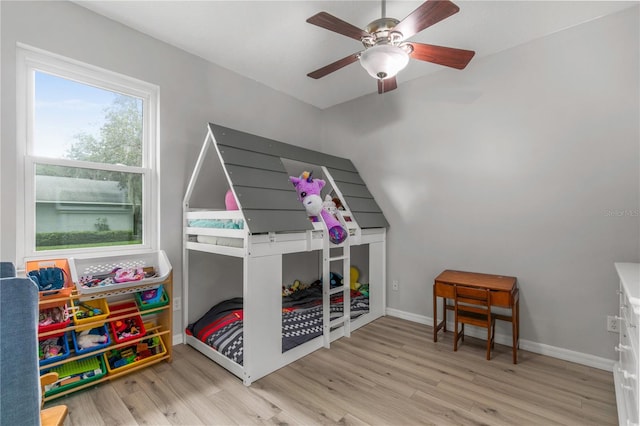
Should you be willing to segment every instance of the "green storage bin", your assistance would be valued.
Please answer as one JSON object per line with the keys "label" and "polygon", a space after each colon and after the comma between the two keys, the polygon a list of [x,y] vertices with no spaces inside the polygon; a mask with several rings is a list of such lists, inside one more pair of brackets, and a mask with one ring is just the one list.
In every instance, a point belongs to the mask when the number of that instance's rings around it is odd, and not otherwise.
{"label": "green storage bin", "polygon": [[[54,385],[55,387],[50,388],[45,391],[45,397],[51,396],[69,389],[83,385],[97,380],[106,375],[107,371],[102,355],[80,359],[51,368],[49,372],[57,372],[59,376],[59,380]],[[75,381],[63,384],[67,380],[75,378],[78,377],[81,379]]]}
{"label": "green storage bin", "polygon": [[162,296],[158,302],[152,303],[146,302],[142,300],[140,293],[135,293],[136,302],[141,314],[144,315],[144,311],[164,306],[169,303],[169,298],[163,286],[162,288]]}

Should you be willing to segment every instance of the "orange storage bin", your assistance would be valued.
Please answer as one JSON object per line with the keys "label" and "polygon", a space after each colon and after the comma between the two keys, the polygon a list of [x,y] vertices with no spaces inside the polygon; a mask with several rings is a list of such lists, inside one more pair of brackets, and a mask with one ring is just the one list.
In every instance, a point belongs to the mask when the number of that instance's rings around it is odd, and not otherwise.
{"label": "orange storage bin", "polygon": [[74,286],[71,276],[69,264],[67,259],[48,259],[46,260],[37,260],[27,261],[25,265],[25,270],[28,276],[29,272],[55,267],[59,268],[63,271],[64,279],[64,283],[62,288],[42,291],[39,292],[40,304],[40,309],[48,308],[61,305],[59,302],[43,303],[48,300],[64,298],[68,298],[72,293]]}

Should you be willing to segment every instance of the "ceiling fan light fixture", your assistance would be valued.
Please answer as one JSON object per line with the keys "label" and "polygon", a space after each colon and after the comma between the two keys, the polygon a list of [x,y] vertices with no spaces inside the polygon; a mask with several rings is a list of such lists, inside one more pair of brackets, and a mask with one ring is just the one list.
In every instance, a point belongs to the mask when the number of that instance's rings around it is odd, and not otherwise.
{"label": "ceiling fan light fixture", "polygon": [[364,69],[375,79],[386,79],[396,76],[398,72],[405,68],[409,61],[409,55],[406,50],[398,46],[389,44],[382,44],[373,46],[365,50],[360,56],[360,62]]}

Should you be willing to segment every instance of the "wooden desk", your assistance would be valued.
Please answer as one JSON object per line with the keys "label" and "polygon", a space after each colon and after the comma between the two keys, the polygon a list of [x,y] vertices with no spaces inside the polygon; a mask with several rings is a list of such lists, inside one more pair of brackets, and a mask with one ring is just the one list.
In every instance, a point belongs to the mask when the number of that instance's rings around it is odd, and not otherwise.
{"label": "wooden desk", "polygon": [[[445,300],[454,298],[455,292],[455,286],[462,286],[483,288],[491,290],[491,296],[492,306],[511,308],[511,315],[494,315],[495,318],[512,323],[513,350],[513,363],[517,364],[517,351],[519,339],[519,293],[516,277],[502,276],[450,270],[445,270],[435,278],[433,288],[433,324],[434,342],[437,342],[437,333],[442,328],[446,333],[446,318],[447,310],[453,310],[453,306],[447,304]],[[437,303],[437,297],[442,297],[443,320],[438,324]]]}

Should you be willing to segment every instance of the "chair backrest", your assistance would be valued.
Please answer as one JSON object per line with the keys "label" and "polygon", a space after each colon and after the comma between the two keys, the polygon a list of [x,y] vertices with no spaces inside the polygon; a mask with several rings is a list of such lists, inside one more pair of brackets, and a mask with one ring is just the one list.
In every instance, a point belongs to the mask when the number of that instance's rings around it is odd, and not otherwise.
{"label": "chair backrest", "polygon": [[455,295],[454,302],[456,311],[460,311],[469,312],[482,315],[486,315],[491,313],[491,292],[487,289],[461,286],[457,285],[455,288]]}
{"label": "chair backrest", "polygon": [[3,392],[0,396],[0,425],[26,424],[31,425],[39,425],[41,401],[38,359],[37,327],[38,323],[38,287],[33,281],[27,278],[17,278],[0,278],[0,374]]}

